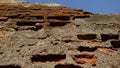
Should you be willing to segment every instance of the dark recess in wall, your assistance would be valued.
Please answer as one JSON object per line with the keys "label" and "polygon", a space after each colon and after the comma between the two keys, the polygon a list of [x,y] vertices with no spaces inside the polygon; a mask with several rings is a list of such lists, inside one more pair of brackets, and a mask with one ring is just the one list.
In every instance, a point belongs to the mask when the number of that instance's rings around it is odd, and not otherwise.
{"label": "dark recess in wall", "polygon": [[12,65],[4,65],[0,66],[0,68],[22,68],[20,66]]}
{"label": "dark recess in wall", "polygon": [[51,61],[56,62],[61,60],[65,60],[66,59],[66,55],[53,54],[48,54],[50,55],[33,55],[31,59],[32,62],[47,62],[45,61],[53,62]]}
{"label": "dark recess in wall", "polygon": [[77,50],[81,51],[80,52],[84,51],[95,52],[93,51],[97,50],[98,47],[90,47],[92,48],[88,47],[80,46],[79,47]]}
{"label": "dark recess in wall", "polygon": [[54,26],[52,27],[59,26],[63,26],[67,25],[67,23],[57,22],[50,22],[50,26]]}
{"label": "dark recess in wall", "polygon": [[116,41],[111,41],[111,46],[112,44],[113,48],[120,48],[120,40]]}
{"label": "dark recess in wall", "polygon": [[115,34],[117,35],[113,34],[115,35],[111,34],[101,34],[101,39],[102,41],[106,41],[112,39],[117,39],[118,41],[119,35]]}
{"label": "dark recess in wall", "polygon": [[70,20],[70,17],[68,16],[52,16],[54,17],[49,17],[46,19],[51,19],[62,20]]}
{"label": "dark recess in wall", "polygon": [[96,35],[97,34],[90,34],[80,35],[81,34],[77,35],[78,39],[81,40],[92,40],[97,38]]}
{"label": "dark recess in wall", "polygon": [[56,68],[83,68],[83,67],[71,64],[61,65],[63,64],[59,64],[54,67]]}
{"label": "dark recess in wall", "polygon": [[33,22],[17,22],[17,25],[20,26],[33,26],[37,23]]}

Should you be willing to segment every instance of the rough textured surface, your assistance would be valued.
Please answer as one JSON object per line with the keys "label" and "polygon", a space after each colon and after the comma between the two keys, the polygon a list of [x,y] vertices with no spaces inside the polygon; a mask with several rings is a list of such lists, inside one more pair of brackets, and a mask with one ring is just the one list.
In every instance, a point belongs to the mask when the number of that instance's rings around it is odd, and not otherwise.
{"label": "rough textured surface", "polygon": [[25,0],[0,0],[0,3],[8,4],[9,2],[9,4],[12,3],[17,3],[24,2],[28,2]]}
{"label": "rough textured surface", "polygon": [[73,9],[61,6],[54,7],[50,7],[43,5],[34,5],[30,7],[25,7],[20,5],[16,6],[10,5],[1,4],[0,11],[0,63],[0,68],[120,68],[120,22],[120,15],[105,15],[93,14],[89,12],[84,12],[83,10],[79,9]]}

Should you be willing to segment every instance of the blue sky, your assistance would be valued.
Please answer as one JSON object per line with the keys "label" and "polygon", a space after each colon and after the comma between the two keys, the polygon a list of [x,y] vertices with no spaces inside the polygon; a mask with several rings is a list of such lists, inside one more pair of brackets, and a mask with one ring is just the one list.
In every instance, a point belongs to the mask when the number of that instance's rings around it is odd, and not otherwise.
{"label": "blue sky", "polygon": [[30,2],[55,2],[69,7],[74,8],[81,8],[87,11],[89,11],[95,13],[108,13],[106,14],[113,13],[120,13],[120,0],[27,0]]}

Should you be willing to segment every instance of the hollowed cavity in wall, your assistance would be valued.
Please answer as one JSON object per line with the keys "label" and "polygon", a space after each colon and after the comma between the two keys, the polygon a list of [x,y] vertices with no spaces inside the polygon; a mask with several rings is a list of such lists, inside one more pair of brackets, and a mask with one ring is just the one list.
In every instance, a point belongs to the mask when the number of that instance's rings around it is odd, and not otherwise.
{"label": "hollowed cavity in wall", "polygon": [[21,68],[21,66],[11,65],[4,65],[0,66],[0,68]]}
{"label": "hollowed cavity in wall", "polygon": [[71,64],[65,64],[67,65],[59,64],[54,67],[55,68],[83,68],[83,67]]}
{"label": "hollowed cavity in wall", "polygon": [[74,40],[63,40],[63,42],[67,43],[74,42]]}
{"label": "hollowed cavity in wall", "polygon": [[111,44],[113,48],[120,48],[120,40],[116,41],[111,41]]}
{"label": "hollowed cavity in wall", "polygon": [[115,34],[114,35],[112,34],[113,35],[107,34],[101,34],[101,39],[102,41],[106,41],[112,39],[117,39],[118,41],[119,35]]}
{"label": "hollowed cavity in wall", "polygon": [[6,16],[9,18],[15,19],[19,17],[19,13],[18,15],[15,14],[11,15],[13,14]]}
{"label": "hollowed cavity in wall", "polygon": [[78,39],[81,40],[92,40],[97,38],[96,35],[97,34],[87,34],[83,35],[77,35]]}
{"label": "hollowed cavity in wall", "polygon": [[35,18],[40,19],[44,19],[44,17],[42,16],[38,16]]}
{"label": "hollowed cavity in wall", "polygon": [[92,52],[96,51],[98,47],[89,47],[79,46],[77,50],[81,51],[79,52],[85,51]]}
{"label": "hollowed cavity in wall", "polygon": [[63,26],[67,25],[67,23],[59,22],[50,22],[50,26],[54,27],[57,26]]}
{"label": "hollowed cavity in wall", "polygon": [[17,24],[15,25],[22,26],[33,26],[37,23],[33,22],[17,22]]}
{"label": "hollowed cavity in wall", "polygon": [[31,59],[32,62],[35,63],[39,63],[52,62],[64,62],[66,58],[66,55],[62,55],[54,54],[51,54],[47,55],[33,55]]}
{"label": "hollowed cavity in wall", "polygon": [[89,15],[84,15],[82,16],[75,16],[74,19],[79,18],[87,18],[91,16]]}
{"label": "hollowed cavity in wall", "polygon": [[70,17],[68,16],[51,16],[46,19],[51,20],[49,19],[53,20],[51,19],[56,20],[70,20]]}
{"label": "hollowed cavity in wall", "polygon": [[35,31],[36,31],[43,28],[45,26],[41,25],[38,25],[40,26],[36,26]]}

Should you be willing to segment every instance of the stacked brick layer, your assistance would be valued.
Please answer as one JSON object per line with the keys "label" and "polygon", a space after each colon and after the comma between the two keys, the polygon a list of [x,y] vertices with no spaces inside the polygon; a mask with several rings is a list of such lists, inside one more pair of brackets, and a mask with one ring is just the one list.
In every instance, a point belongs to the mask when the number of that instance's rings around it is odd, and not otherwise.
{"label": "stacked brick layer", "polygon": [[57,23],[62,25],[61,23],[65,24],[68,23],[69,23],[76,18],[89,17],[90,15],[90,13],[89,12],[85,12],[81,9],[75,9],[69,8],[62,6],[56,6],[52,7],[38,4],[32,5],[28,7],[25,7],[21,5],[7,5],[1,4],[0,7],[0,21],[8,21],[8,19],[10,19],[9,22],[14,23],[15,23],[19,26],[27,26],[29,25],[38,27],[40,26],[42,27],[46,25],[52,25],[52,23]]}

